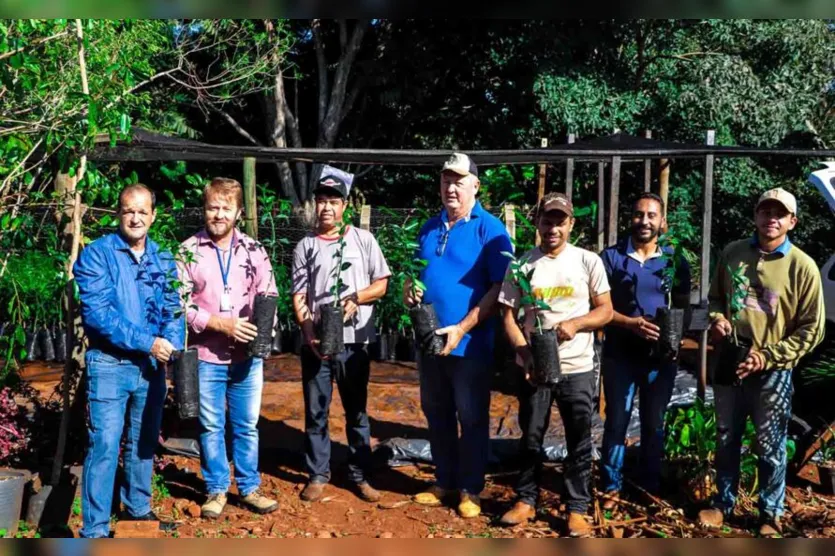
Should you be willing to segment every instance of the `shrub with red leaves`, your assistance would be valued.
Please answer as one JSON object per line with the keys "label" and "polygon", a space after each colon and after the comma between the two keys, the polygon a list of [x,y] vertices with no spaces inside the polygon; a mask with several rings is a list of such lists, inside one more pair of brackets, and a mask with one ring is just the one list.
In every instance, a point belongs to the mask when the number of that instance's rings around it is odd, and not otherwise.
{"label": "shrub with red leaves", "polygon": [[19,454],[26,447],[26,435],[21,425],[21,418],[20,411],[10,388],[7,387],[0,390],[0,463],[6,463]]}

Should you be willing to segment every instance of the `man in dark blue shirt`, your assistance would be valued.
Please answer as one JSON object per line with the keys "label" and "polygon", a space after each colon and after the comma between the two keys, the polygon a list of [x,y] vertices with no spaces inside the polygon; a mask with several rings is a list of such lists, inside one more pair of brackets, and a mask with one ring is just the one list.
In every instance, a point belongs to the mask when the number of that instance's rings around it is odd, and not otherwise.
{"label": "man in dark blue shirt", "polygon": [[[89,406],[88,451],[84,464],[81,493],[83,524],[80,534],[84,537],[109,537],[112,496],[126,414],[128,422],[124,460],[125,482],[121,490],[121,498],[126,510],[122,519],[158,521],[150,507],[154,452],[159,438],[163,405],[167,391],[164,366],[174,351],[183,349],[185,325],[177,284],[177,270],[172,256],[146,237],[155,218],[154,195],[144,184],[134,184],[124,188],[119,197],[119,232],[105,236],[93,242],[82,251],[73,269],[80,296],[82,320],[89,344],[85,355]],[[173,524],[164,523],[160,528],[171,529]]]}
{"label": "man in dark blue shirt", "polygon": [[[459,490],[458,514],[467,519],[480,515],[480,493],[483,489],[489,444],[490,364],[492,355],[495,319],[491,318],[509,260],[501,252],[512,252],[510,237],[500,220],[486,211],[476,199],[479,184],[477,167],[466,154],[454,153],[442,167],[440,191],[444,209],[424,225],[419,234],[417,257],[428,261],[420,279],[426,286],[426,292],[418,290],[413,299],[408,282],[404,288],[404,302],[412,306],[419,300],[433,304],[442,328],[435,333],[446,336],[446,344],[440,356],[419,355],[421,405],[428,422],[431,451],[436,470],[436,484],[414,498],[418,504],[439,506],[448,493]],[[460,441],[458,435],[459,422],[462,430]]]}
{"label": "man in dark blue shirt", "polygon": [[[631,234],[616,245],[605,249],[601,254],[611,287],[614,317],[605,330],[602,373],[606,407],[606,415],[602,453],[602,472],[603,490],[609,494],[617,494],[622,488],[622,471],[625,449],[625,437],[636,393],[638,389],[641,430],[642,481],[644,488],[653,493],[658,490],[663,444],[664,415],[672,393],[677,366],[676,361],[666,361],[656,355],[660,329],[652,321],[658,309],[668,305],[668,292],[674,306],[683,308],[688,306],[691,279],[688,263],[681,257],[672,285],[664,277],[663,270],[672,263],[673,249],[658,246],[659,233],[666,225],[663,199],[654,194],[644,193],[634,202],[631,223]],[[614,508],[614,500],[608,499],[604,504],[604,509]]]}

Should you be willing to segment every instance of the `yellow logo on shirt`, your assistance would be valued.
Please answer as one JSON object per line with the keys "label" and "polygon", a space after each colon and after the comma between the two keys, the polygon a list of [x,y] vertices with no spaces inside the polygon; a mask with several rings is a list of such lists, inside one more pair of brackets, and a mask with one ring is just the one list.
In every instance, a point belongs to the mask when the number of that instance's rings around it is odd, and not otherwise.
{"label": "yellow logo on shirt", "polygon": [[542,300],[551,300],[563,297],[572,297],[574,292],[574,286],[556,286],[554,287],[534,288],[533,292],[535,297]]}

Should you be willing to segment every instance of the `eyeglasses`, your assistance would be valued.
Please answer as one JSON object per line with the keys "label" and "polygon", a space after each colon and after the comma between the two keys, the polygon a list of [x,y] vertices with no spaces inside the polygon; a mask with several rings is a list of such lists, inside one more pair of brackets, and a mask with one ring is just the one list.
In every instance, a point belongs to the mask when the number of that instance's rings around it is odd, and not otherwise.
{"label": "eyeglasses", "polygon": [[450,229],[446,229],[440,234],[438,244],[436,250],[436,256],[442,256],[448,241]]}

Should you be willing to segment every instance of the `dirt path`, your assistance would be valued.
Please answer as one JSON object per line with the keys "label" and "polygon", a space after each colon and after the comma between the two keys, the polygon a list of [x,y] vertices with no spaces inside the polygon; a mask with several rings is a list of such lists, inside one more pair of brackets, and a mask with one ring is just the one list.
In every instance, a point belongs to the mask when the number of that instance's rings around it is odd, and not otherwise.
{"label": "dirt path", "polygon": [[[410,498],[433,480],[433,468],[427,464],[392,468],[378,464],[371,482],[385,494],[381,504],[369,504],[358,499],[348,487],[344,466],[347,450],[342,406],[336,391],[329,422],[333,441],[332,460],[333,479],[321,503],[302,502],[298,496],[306,478],[303,463],[303,407],[298,358],[282,355],[266,364],[260,428],[262,485],[264,492],[278,499],[281,509],[267,516],[258,516],[238,507],[234,484],[225,515],[218,521],[204,520],[190,515],[204,500],[198,460],[177,456],[161,456],[157,468],[162,479],[155,489],[155,510],[161,516],[181,523],[174,537],[379,537],[537,537],[562,536],[563,524],[560,501],[560,466],[548,465],[544,470],[542,499],[536,521],[514,529],[495,527],[495,521],[512,503],[514,474],[498,470],[490,475],[483,496],[483,516],[472,520],[462,520],[452,508],[425,508],[410,502]],[[371,419],[372,447],[389,438],[426,438],[426,422],[420,409],[417,371],[414,364],[374,363],[369,391],[369,412]],[[678,529],[662,522],[650,526],[640,516],[657,512],[645,508],[646,500],[634,496],[635,505],[624,504],[613,514],[597,514],[597,536],[659,536],[672,532],[671,536],[704,536],[710,533],[691,527],[685,518]],[[803,489],[790,486],[787,500],[793,536],[835,536],[835,499],[810,495]],[[496,391],[492,393],[490,430],[493,437],[511,439],[519,437],[516,397]],[[750,536],[751,523],[741,522],[742,528],[711,533],[720,536]],[[560,438],[562,428],[557,411],[552,412],[551,435]],[[76,515],[70,518],[69,528],[77,535],[81,518]],[[50,392],[54,382],[35,383],[40,392]],[[685,506],[685,515],[693,517],[697,509]],[[616,527],[603,526],[602,520],[615,521]],[[636,520],[634,524],[617,526],[618,522]]]}

